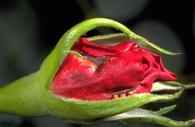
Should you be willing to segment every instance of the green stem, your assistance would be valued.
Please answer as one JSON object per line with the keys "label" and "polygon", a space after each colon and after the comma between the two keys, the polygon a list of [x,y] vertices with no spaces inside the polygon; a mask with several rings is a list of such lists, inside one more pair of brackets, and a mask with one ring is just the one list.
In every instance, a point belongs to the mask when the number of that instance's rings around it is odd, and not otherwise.
{"label": "green stem", "polygon": [[44,113],[44,111],[42,105],[40,94],[40,88],[38,80],[39,72],[37,72],[25,77],[24,77],[20,79],[1,88],[0,89],[0,112],[8,112],[13,113],[30,116],[39,115],[43,115]]}

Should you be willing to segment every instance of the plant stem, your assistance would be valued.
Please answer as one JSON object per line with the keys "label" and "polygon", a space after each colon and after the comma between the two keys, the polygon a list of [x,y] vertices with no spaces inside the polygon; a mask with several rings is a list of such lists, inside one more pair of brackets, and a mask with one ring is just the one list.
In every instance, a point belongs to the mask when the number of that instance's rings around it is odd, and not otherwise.
{"label": "plant stem", "polygon": [[37,72],[32,74],[18,80],[5,86],[0,88],[0,112],[5,112],[14,113],[27,116],[41,115],[44,114],[44,111],[41,104],[41,97],[40,93],[39,84],[38,80],[39,72]]}

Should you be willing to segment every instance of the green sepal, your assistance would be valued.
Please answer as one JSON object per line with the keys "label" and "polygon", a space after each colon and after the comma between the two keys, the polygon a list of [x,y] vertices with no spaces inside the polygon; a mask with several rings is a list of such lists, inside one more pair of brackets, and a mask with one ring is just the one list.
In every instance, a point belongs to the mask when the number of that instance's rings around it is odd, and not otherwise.
{"label": "green sepal", "polygon": [[176,108],[176,105],[173,105],[169,106],[162,108],[158,109],[160,110],[155,111],[155,113],[157,113],[159,115],[163,115],[168,113],[172,111]]}
{"label": "green sepal", "polygon": [[146,39],[132,32],[133,34],[118,33],[105,35],[101,35],[93,37],[90,37],[89,40],[93,42],[104,43],[107,41],[112,41],[112,43],[120,40],[121,41],[127,41],[132,40],[134,41],[139,45],[148,49],[156,52],[159,53],[167,55],[177,55],[182,53],[180,53],[172,52],[164,49],[156,45],[151,42],[150,42]]}
{"label": "green sepal", "polygon": [[[91,122],[91,124],[97,123],[101,123],[117,121],[127,121],[134,120],[146,122],[153,123],[168,127],[189,127],[195,124],[195,119],[190,120],[186,121],[177,121],[166,117],[159,114],[158,113],[158,112],[138,108],[127,112],[117,115],[110,117],[105,118],[98,121]],[[168,108],[170,108],[169,106]],[[88,122],[87,124],[89,124]]]}
{"label": "green sepal", "polygon": [[166,101],[170,101],[175,99],[179,97],[184,89],[180,89],[179,91],[174,94],[159,95],[155,94],[146,93],[142,94],[137,94],[123,98],[101,101],[85,101],[73,99],[68,99],[61,97],[54,96],[51,94],[49,94],[44,98],[48,105],[48,109],[50,114],[57,117],[62,117],[60,118],[69,120],[78,121],[90,121],[94,119],[107,117],[134,109],[138,107],[142,106],[151,102]]}

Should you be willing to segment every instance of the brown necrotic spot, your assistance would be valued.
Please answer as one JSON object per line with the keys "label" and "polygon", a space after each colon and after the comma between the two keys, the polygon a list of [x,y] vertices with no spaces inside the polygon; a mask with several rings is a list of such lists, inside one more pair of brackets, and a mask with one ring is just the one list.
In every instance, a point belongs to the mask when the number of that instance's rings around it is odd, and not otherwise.
{"label": "brown necrotic spot", "polygon": [[105,63],[111,59],[109,56],[103,56],[99,57],[93,56],[87,54],[83,54],[84,57],[89,60],[96,64],[98,66],[99,66]]}

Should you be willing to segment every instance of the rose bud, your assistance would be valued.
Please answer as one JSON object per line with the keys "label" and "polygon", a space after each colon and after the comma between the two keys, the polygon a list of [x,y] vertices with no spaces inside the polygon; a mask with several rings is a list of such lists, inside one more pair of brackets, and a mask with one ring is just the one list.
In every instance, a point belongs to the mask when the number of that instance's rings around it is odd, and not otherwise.
{"label": "rose bud", "polygon": [[[144,38],[134,33],[124,25],[110,19],[100,18],[94,18],[82,22],[69,29],[59,40],[55,47],[43,61],[40,67],[36,72],[21,78],[5,86],[0,88],[0,112],[4,112],[13,113],[25,116],[52,116],[66,120],[80,123],[92,121],[104,118],[139,108],[139,107],[152,102],[163,101],[170,101],[179,97],[184,89],[181,89],[173,94],[156,94],[150,93],[153,82],[160,81],[175,80],[176,76],[164,68],[160,56],[153,53],[150,50],[167,55],[174,55],[175,53],[163,49]],[[98,45],[92,42],[99,41],[106,37],[108,42],[112,42],[111,40],[121,40],[120,34],[99,35],[89,38],[93,40],[91,42],[85,38],[80,38],[87,32],[98,27],[110,27],[118,30],[126,35],[128,41],[112,46]],[[166,86],[169,84],[164,82],[158,82]],[[143,46],[143,47],[138,47],[137,43]],[[147,51],[144,47],[148,49]]]}
{"label": "rose bud", "polygon": [[76,99],[96,101],[97,100],[105,100],[128,96],[133,94],[142,93],[147,93],[151,92],[152,84],[156,81],[161,81],[176,80],[176,75],[165,68],[163,64],[160,56],[144,48],[139,46],[133,41],[121,42],[120,44],[112,46],[99,45],[89,41],[85,38],[80,38],[74,45],[71,49],[77,52],[84,56],[83,58],[76,55],[70,54],[64,59],[63,63],[54,78],[53,83],[51,86],[51,90],[56,94],[68,98],[72,98]]}

